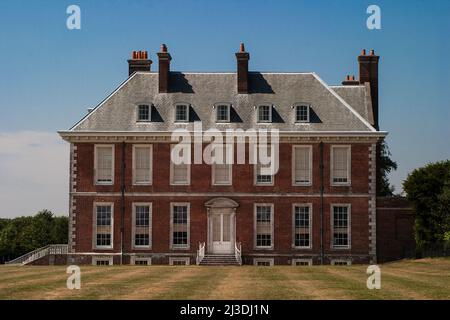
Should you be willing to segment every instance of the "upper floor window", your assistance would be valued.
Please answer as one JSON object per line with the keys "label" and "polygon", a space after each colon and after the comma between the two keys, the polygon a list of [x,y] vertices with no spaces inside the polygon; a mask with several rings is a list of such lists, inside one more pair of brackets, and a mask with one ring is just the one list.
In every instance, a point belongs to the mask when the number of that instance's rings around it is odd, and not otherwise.
{"label": "upper floor window", "polygon": [[298,105],[296,106],[295,107],[295,116],[296,122],[310,122],[310,107],[307,105]]}
{"label": "upper floor window", "polygon": [[311,185],[312,181],[312,146],[293,146],[293,185]]}
{"label": "upper floor window", "polygon": [[216,106],[216,121],[219,122],[230,122],[230,109],[231,109],[230,105],[226,104],[220,104]]}
{"label": "upper floor window", "polygon": [[332,233],[332,248],[341,248],[345,249],[350,248],[350,205],[346,204],[331,205],[332,213],[332,221],[331,219],[332,227],[331,225]]}
{"label": "upper floor window", "polygon": [[275,166],[272,162],[274,158],[272,155],[271,146],[269,143],[267,146],[266,157],[270,157],[270,163],[266,164],[262,164],[261,161],[262,162],[260,158],[260,150],[256,145],[255,147],[255,151],[254,151],[257,155],[257,162],[254,166],[255,181],[255,185],[264,185],[269,186],[273,185],[273,182],[274,176],[272,173],[271,166]]}
{"label": "upper floor window", "polygon": [[233,155],[232,148],[225,146],[223,149],[223,154],[222,163],[214,163],[210,166],[212,166],[212,185],[232,185],[232,163]]}
{"label": "upper floor window", "polygon": [[188,122],[189,120],[189,105],[185,104],[178,104],[180,105],[176,105],[175,114],[175,121],[178,122]]}
{"label": "upper floor window", "polygon": [[152,183],[152,145],[133,145],[133,184],[144,184],[148,185]]}
{"label": "upper floor window", "polygon": [[150,105],[139,105],[138,108],[138,115],[137,120],[140,121],[144,122],[147,121],[151,121],[151,109]]}
{"label": "upper floor window", "polygon": [[[189,185],[190,183],[190,164],[186,163],[175,164],[171,158],[170,163],[170,181],[171,185]],[[172,146],[171,153],[174,146],[173,144]]]}
{"label": "upper floor window", "polygon": [[94,229],[94,248],[113,248],[113,207],[112,203],[94,203],[94,222],[95,220]]}
{"label": "upper floor window", "polygon": [[258,106],[258,110],[257,116],[258,122],[264,123],[271,122],[272,122],[272,106],[270,105],[262,105]]}
{"label": "upper floor window", "polygon": [[331,185],[350,185],[351,181],[351,147],[343,145],[336,145],[331,147]]}
{"label": "upper floor window", "polygon": [[105,184],[109,185],[113,184],[114,178],[114,145],[95,145],[94,156],[94,168],[95,184]]}

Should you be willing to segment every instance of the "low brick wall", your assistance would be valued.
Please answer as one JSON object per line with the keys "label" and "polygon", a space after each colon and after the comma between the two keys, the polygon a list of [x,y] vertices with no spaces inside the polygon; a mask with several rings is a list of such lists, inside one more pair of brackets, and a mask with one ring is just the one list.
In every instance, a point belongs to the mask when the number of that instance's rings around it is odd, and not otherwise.
{"label": "low brick wall", "polygon": [[405,197],[379,197],[377,200],[377,257],[379,263],[414,257],[415,250],[414,227],[414,212]]}

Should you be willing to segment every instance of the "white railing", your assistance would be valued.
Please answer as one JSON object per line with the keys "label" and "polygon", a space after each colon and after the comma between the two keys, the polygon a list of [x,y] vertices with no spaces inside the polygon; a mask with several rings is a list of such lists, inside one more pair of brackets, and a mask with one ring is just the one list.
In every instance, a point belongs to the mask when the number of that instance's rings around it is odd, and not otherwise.
{"label": "white railing", "polygon": [[23,255],[15,259],[5,263],[6,264],[18,264],[25,265],[32,262],[37,260],[50,254],[67,254],[68,252],[68,245],[66,244],[57,244],[55,245],[48,245]]}
{"label": "white railing", "polygon": [[198,266],[203,259],[205,255],[205,242],[199,242],[199,250],[198,248],[197,253],[196,263]]}
{"label": "white railing", "polygon": [[241,244],[240,242],[236,242],[235,245],[235,256],[236,260],[240,266],[241,265],[242,265],[241,248]]}

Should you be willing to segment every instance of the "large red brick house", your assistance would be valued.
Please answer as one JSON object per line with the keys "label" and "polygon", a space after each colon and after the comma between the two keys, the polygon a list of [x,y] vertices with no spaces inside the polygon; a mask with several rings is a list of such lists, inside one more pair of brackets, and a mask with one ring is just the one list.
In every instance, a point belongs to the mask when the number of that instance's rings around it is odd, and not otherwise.
{"label": "large red brick house", "polygon": [[[249,72],[248,67],[250,56],[242,44],[237,55],[237,72],[174,72],[170,70],[171,56],[164,44],[158,54],[158,72],[151,71],[152,62],[146,52],[134,52],[129,61],[129,76],[118,88],[69,130],[58,132],[70,145],[70,200],[69,263],[108,264],[228,264],[283,265],[373,263],[377,259],[376,183],[377,161],[377,144],[388,134],[378,130],[378,55],[364,50],[359,57],[359,78],[349,77],[340,85],[330,87],[314,72],[291,73]],[[228,129],[277,129],[279,133],[279,170],[273,175],[261,174],[260,165],[251,163],[217,164],[198,163],[176,164],[171,161],[172,131],[182,128],[191,133],[200,120],[204,131],[214,128],[224,132]],[[203,148],[207,148],[209,142],[201,139]],[[245,155],[249,158],[250,148],[245,148]]]}

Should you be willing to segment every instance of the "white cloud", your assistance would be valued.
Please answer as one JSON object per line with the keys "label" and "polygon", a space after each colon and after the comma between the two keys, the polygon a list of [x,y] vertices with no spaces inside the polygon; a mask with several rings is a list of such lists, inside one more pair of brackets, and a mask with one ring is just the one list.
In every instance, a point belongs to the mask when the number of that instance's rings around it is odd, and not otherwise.
{"label": "white cloud", "polygon": [[0,217],[12,217],[24,215],[33,215],[40,210],[47,209],[58,215],[68,215],[69,144],[61,139],[56,132],[40,132],[24,131],[22,132],[0,133]]}

